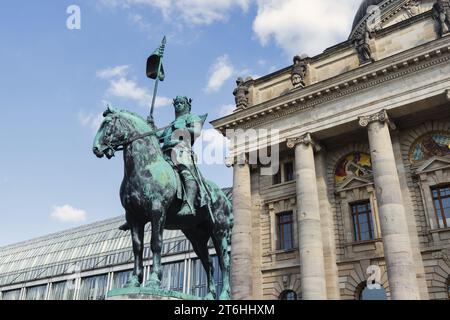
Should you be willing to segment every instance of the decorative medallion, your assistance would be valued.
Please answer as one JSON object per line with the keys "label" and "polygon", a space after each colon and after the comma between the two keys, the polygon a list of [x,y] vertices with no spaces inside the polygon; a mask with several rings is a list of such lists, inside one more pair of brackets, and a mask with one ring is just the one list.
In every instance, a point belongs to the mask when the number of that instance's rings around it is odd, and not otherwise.
{"label": "decorative medallion", "polygon": [[434,156],[445,156],[450,154],[450,132],[440,131],[434,131],[422,136],[414,142],[410,150],[409,155],[409,160],[412,164],[426,160]]}
{"label": "decorative medallion", "polygon": [[335,173],[335,182],[338,183],[345,181],[347,177],[354,176],[361,177],[368,176],[372,175],[372,167],[371,158],[369,154],[363,153],[352,153],[341,160],[336,168]]}

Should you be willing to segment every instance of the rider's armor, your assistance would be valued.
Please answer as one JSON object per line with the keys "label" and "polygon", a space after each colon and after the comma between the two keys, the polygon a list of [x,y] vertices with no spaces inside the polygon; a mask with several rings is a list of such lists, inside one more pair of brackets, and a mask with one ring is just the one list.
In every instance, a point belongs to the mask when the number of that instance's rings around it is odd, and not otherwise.
{"label": "rider's armor", "polygon": [[[207,203],[205,188],[204,189],[203,180],[196,166],[196,158],[192,148],[193,144],[200,134],[204,122],[207,117],[202,117],[189,113],[179,116],[174,122],[162,132],[161,137],[163,144],[162,149],[165,159],[177,170],[180,175],[184,189],[184,200],[183,205],[178,214],[182,216],[189,215],[195,215],[195,206],[202,207]],[[181,122],[183,125],[179,125]]]}

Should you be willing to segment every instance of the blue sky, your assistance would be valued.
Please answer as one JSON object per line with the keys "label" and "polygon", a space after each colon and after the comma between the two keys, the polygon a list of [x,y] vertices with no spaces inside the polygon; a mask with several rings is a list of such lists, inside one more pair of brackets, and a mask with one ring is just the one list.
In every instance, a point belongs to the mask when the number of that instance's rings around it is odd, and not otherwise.
{"label": "blue sky", "polygon": [[[299,53],[317,54],[326,48],[346,39],[359,0],[336,1],[332,0],[138,0],[42,0],[38,1],[4,0],[0,2],[0,138],[2,142],[0,157],[0,246],[123,214],[118,195],[123,169],[121,156],[110,160],[98,159],[91,153],[92,141],[107,100],[114,105],[147,116],[154,83],[145,77],[145,61],[166,34],[168,38],[165,60],[166,79],[160,86],[155,117],[158,126],[163,126],[173,120],[173,110],[169,100],[179,94],[193,97],[193,111],[198,114],[209,113],[209,121],[229,113],[234,102],[232,93],[238,76],[255,78],[290,65],[293,55]],[[222,165],[201,165],[206,177],[225,187],[232,185],[232,171]],[[77,4],[81,10],[81,30],[70,30],[66,27],[67,7]],[[221,139],[207,124],[206,143],[215,143]]]}

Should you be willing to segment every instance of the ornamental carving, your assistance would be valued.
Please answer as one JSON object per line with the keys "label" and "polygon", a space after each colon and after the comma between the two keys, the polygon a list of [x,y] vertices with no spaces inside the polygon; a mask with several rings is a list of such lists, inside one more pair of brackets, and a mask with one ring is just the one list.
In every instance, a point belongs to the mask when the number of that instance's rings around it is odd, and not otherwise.
{"label": "ornamental carving", "polygon": [[368,125],[372,123],[377,122],[387,123],[390,127],[391,129],[395,129],[395,125],[391,122],[390,123],[389,117],[386,111],[387,110],[383,110],[379,112],[371,115],[359,117],[359,125],[363,127],[367,127]]}
{"label": "ornamental carving", "polygon": [[287,147],[291,149],[295,147],[295,146],[299,144],[312,145],[314,146],[314,141],[313,141],[311,136],[310,133],[308,133],[300,137],[295,138],[291,138],[287,139]]}

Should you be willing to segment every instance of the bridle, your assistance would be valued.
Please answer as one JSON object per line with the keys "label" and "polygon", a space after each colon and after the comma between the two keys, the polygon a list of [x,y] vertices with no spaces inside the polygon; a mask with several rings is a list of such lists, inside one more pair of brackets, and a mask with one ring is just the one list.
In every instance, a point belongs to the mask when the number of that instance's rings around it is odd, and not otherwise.
{"label": "bridle", "polygon": [[105,144],[107,147],[114,151],[122,151],[129,145],[136,141],[155,134],[155,132],[153,131],[138,135],[123,142],[115,143],[113,145],[112,140],[113,138],[111,133],[112,129],[116,127],[117,120],[123,128],[123,124],[119,118],[120,117],[115,116],[113,125],[109,128],[107,134],[104,134],[109,137]]}

